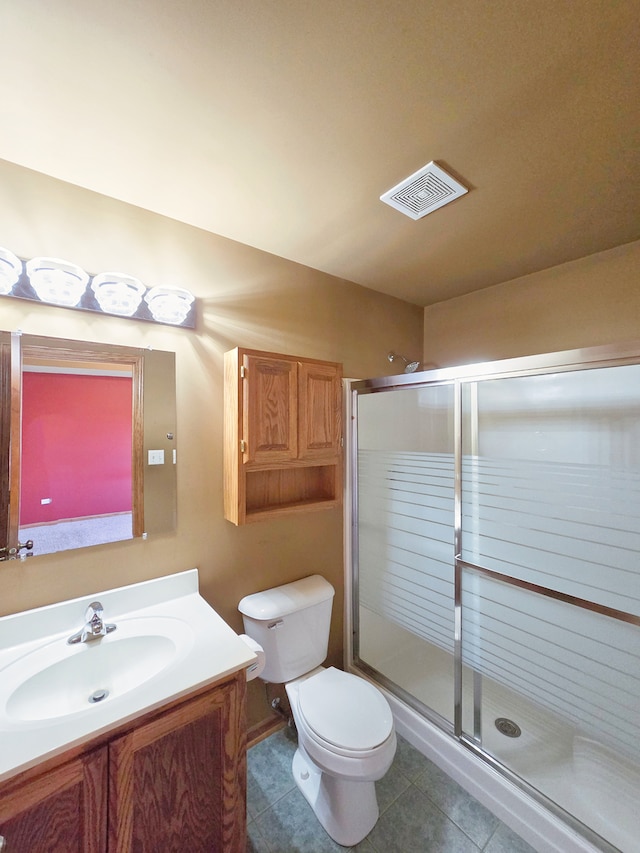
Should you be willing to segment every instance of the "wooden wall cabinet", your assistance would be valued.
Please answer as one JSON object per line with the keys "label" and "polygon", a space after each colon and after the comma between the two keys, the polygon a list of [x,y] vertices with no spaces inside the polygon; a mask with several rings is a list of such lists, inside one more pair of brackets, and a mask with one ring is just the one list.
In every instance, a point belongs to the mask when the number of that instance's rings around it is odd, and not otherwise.
{"label": "wooden wall cabinet", "polygon": [[177,853],[184,850],[190,853],[246,853],[246,780],[245,675],[243,670],[229,680],[190,699],[174,704],[166,711],[148,715],[140,723],[110,737],[108,741],[43,772],[29,771],[26,779],[11,780],[0,787],[0,837],[5,839],[5,853]]}
{"label": "wooden wall cabinet", "polygon": [[224,513],[226,519],[238,525],[284,514],[334,507],[342,501],[342,367],[339,363],[317,361],[286,355],[237,348],[225,354],[224,432]]}

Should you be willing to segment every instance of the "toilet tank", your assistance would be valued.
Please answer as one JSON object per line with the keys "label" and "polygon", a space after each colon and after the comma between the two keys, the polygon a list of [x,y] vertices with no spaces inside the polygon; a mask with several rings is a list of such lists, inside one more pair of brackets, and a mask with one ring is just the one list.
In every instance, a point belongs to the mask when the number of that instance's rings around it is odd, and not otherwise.
{"label": "toilet tank", "polygon": [[317,667],[325,660],[327,653],[332,603],[335,591],[332,585],[319,575],[313,575],[294,582],[246,596],[239,602],[238,609],[242,613],[245,633],[259,643],[264,649],[266,662],[261,678],[267,682],[284,683],[292,680]]}

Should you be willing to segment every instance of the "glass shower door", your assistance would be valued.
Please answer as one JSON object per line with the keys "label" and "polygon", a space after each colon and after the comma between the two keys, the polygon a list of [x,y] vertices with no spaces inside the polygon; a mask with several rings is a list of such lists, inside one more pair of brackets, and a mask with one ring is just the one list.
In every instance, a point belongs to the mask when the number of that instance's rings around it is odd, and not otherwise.
{"label": "glass shower door", "polygon": [[434,385],[399,388],[357,394],[357,528],[355,532],[355,659],[359,666],[371,669],[379,679],[407,702],[449,729],[453,727],[454,681],[454,384]]}
{"label": "glass shower door", "polygon": [[462,526],[461,540],[462,662],[475,673],[474,708],[463,716],[464,738],[591,829],[604,841],[623,851],[635,851],[640,830],[636,801],[640,783],[640,482],[640,365],[620,366],[470,382],[463,387]]}

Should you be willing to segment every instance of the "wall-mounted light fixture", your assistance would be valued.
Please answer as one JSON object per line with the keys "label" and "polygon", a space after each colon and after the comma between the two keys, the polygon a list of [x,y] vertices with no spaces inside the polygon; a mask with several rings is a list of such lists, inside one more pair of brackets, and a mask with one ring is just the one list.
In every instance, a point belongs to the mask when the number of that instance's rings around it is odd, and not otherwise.
{"label": "wall-mounted light fixture", "polygon": [[9,295],[18,281],[22,273],[22,261],[10,251],[0,247],[0,295]]}
{"label": "wall-mounted light fixture", "polygon": [[9,250],[0,247],[0,295],[32,300],[49,304],[178,326],[195,328],[195,296],[183,288],[147,287],[138,279],[128,274],[116,272],[105,272],[92,276],[74,263],[56,258],[38,257],[23,262]]}
{"label": "wall-mounted light fixture", "polygon": [[89,280],[89,275],[77,265],[58,259],[43,257],[36,257],[26,262],[26,270],[29,281],[40,301],[66,307],[76,307],[81,299]]}
{"label": "wall-mounted light fixture", "polygon": [[146,293],[144,297],[155,320],[159,322],[182,325],[189,313],[194,297],[189,291],[182,289],[171,290],[161,287],[154,287]]}
{"label": "wall-mounted light fixture", "polygon": [[91,288],[103,312],[130,317],[134,315],[139,307],[146,289],[144,285],[136,278],[120,273],[101,273],[93,278]]}

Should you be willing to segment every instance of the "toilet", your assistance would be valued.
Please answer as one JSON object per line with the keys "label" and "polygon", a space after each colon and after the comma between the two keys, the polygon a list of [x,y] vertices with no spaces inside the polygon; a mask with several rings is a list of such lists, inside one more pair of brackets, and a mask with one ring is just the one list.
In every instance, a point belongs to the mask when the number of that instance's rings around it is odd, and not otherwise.
{"label": "toilet", "polygon": [[350,847],[358,843],[373,829],[379,814],[374,783],[385,775],[395,756],[396,739],[391,708],[382,693],[368,681],[335,668],[322,666],[327,654],[334,587],[319,575],[313,575],[294,582],[246,596],[239,604],[246,634],[264,649],[264,667],[260,675],[264,681],[285,684],[298,734],[298,746],[292,764],[293,778],[327,833],[339,844]]}

